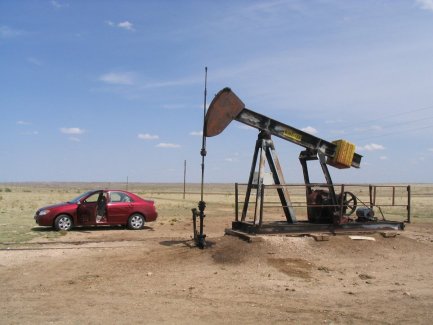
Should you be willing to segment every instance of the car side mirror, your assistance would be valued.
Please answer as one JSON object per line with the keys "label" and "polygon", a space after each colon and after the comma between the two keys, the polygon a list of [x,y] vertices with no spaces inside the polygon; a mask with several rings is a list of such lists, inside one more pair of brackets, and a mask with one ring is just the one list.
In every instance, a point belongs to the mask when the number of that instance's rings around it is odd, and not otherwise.
{"label": "car side mirror", "polygon": [[76,203],[77,205],[81,205],[82,202],[81,201],[77,201]]}

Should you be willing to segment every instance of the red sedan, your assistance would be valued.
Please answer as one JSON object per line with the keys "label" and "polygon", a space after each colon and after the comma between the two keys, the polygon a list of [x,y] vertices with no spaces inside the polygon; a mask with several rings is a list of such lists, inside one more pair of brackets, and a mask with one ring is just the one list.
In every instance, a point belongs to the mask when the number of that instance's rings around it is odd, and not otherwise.
{"label": "red sedan", "polygon": [[101,225],[125,225],[131,229],[142,229],[146,221],[147,222],[155,221],[157,217],[154,201],[143,199],[132,193],[119,190],[93,190],[85,193],[70,201],[54,205],[48,206],[38,209],[34,217],[37,224],[41,226],[51,226],[58,230],[67,231],[76,226]]}

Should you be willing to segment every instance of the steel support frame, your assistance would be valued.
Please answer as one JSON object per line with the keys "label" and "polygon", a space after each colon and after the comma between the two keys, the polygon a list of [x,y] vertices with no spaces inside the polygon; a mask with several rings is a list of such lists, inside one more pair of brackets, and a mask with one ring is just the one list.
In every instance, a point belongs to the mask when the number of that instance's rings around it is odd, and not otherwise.
{"label": "steel support frame", "polygon": [[[274,144],[272,140],[269,132],[262,130],[259,134],[257,139],[251,167],[245,198],[241,219],[244,223],[247,215],[250,199],[252,189],[255,188],[257,190],[254,214],[254,224],[260,226],[263,221],[263,210],[264,188],[263,183],[266,160],[272,173],[274,182],[277,185],[285,185],[283,174],[279,160],[276,153]],[[291,204],[289,193],[286,187],[282,186],[277,189],[278,194],[287,222],[291,224],[296,223],[296,219],[295,212]],[[257,162],[259,160],[259,167],[257,180],[257,184],[253,184],[254,178],[254,174],[256,170]]]}

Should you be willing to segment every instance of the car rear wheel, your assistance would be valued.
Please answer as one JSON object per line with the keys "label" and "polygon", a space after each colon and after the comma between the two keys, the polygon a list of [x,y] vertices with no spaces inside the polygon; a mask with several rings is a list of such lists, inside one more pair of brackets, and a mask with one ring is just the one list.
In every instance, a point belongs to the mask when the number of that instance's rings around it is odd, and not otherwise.
{"label": "car rear wheel", "polygon": [[143,216],[142,215],[137,213],[130,216],[128,220],[128,224],[127,225],[129,229],[135,230],[142,229],[144,226],[145,221]]}
{"label": "car rear wheel", "polygon": [[68,231],[72,228],[73,224],[72,218],[70,216],[66,215],[59,215],[55,220],[54,225],[55,229],[59,231]]}

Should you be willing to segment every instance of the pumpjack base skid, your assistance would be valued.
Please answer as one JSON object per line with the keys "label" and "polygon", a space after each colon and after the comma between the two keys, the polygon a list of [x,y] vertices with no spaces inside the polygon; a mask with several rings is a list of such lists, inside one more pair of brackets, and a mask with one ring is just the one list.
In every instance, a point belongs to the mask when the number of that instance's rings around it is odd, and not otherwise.
{"label": "pumpjack base skid", "polygon": [[365,222],[353,222],[341,225],[327,224],[317,224],[304,221],[300,221],[290,224],[284,221],[276,221],[264,223],[257,225],[251,222],[234,221],[232,224],[232,230],[238,231],[250,234],[297,234],[318,233],[316,232],[333,234],[346,233],[370,233],[386,231],[399,231],[404,230],[405,222],[389,221]]}

